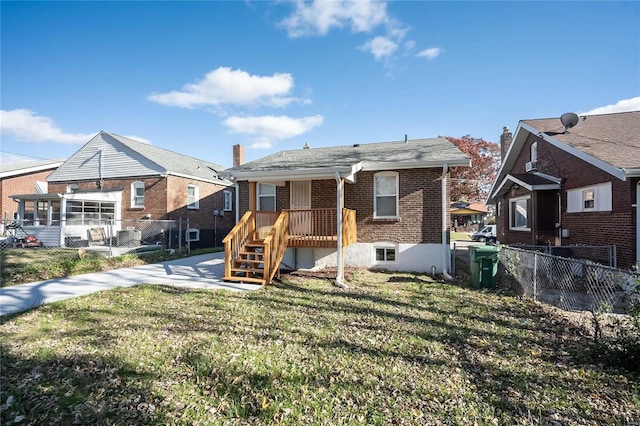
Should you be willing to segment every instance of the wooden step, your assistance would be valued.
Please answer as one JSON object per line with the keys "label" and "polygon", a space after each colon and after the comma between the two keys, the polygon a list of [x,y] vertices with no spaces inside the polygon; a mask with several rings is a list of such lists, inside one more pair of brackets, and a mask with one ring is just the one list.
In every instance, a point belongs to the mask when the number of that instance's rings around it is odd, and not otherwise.
{"label": "wooden step", "polygon": [[260,268],[231,268],[231,272],[234,273],[261,273],[261,275],[264,271],[264,269]]}
{"label": "wooden step", "polygon": [[263,257],[264,255],[264,253],[258,252],[248,252],[242,251],[238,253],[241,257],[244,256],[259,256]]}
{"label": "wooden step", "polygon": [[235,276],[225,276],[227,277],[223,277],[223,281],[245,282],[246,283],[255,283],[259,284],[264,285],[266,284],[266,280],[262,278],[245,277]]}
{"label": "wooden step", "polygon": [[236,266],[240,264],[246,264],[259,265],[264,263],[264,261],[260,259],[246,259],[240,258],[234,260],[234,263]]}

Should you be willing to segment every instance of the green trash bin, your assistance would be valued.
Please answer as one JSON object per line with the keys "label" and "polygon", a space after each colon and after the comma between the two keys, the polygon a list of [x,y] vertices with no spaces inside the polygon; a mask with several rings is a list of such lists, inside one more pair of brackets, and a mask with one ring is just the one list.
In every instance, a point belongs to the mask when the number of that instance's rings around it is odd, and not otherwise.
{"label": "green trash bin", "polygon": [[495,288],[497,277],[499,247],[491,245],[473,245],[469,246],[470,268],[470,277],[471,283],[474,288]]}

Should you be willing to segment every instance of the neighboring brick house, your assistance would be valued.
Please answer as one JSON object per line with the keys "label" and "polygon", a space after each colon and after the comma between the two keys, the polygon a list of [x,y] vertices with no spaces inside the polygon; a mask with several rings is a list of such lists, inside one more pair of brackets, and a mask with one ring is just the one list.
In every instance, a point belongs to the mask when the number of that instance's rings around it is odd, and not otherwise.
{"label": "neighboring brick house", "polygon": [[16,216],[18,212],[18,204],[10,197],[13,195],[34,192],[47,193],[47,184],[46,179],[50,174],[54,170],[63,163],[64,159],[52,160],[28,161],[6,164],[0,164],[0,226],[11,222]]}
{"label": "neighboring brick house", "polygon": [[557,118],[521,120],[513,138],[506,127],[501,138],[503,157],[502,166],[490,192],[489,203],[496,205],[498,241],[509,244],[594,245],[615,245],[617,250],[617,265],[628,269],[640,262],[640,219],[638,213],[638,203],[640,199],[640,111],[629,112],[578,117],[574,114],[566,114],[574,120],[566,126]]}
{"label": "neighboring brick house", "polygon": [[19,202],[19,217],[30,233],[36,235],[47,245],[64,245],[69,238],[86,238],[88,229],[110,220],[118,224],[131,220],[157,220],[176,219],[189,220],[189,230],[192,247],[214,245],[213,236],[218,233],[223,236],[235,224],[234,188],[231,182],[218,176],[221,166],[110,133],[100,132],[47,177],[48,189],[47,194],[36,194],[30,193],[12,196]]}
{"label": "neighboring brick house", "polygon": [[460,232],[468,232],[479,231],[484,225],[489,212],[486,205],[482,203],[476,202],[469,203],[459,201],[461,202],[454,202],[450,204],[451,224],[455,231]]}
{"label": "neighboring brick house", "polygon": [[[245,218],[256,217],[247,229],[259,232],[258,239],[268,234],[278,215],[266,212],[287,212],[288,224],[285,252],[281,264],[294,269],[327,266],[377,267],[391,270],[448,272],[450,259],[449,244],[449,167],[470,166],[470,159],[444,138],[434,138],[322,148],[308,148],[284,151],[225,170],[224,174],[234,178],[238,185],[240,215],[250,212]],[[241,273],[231,263],[243,264],[235,258],[228,260],[231,273]]]}

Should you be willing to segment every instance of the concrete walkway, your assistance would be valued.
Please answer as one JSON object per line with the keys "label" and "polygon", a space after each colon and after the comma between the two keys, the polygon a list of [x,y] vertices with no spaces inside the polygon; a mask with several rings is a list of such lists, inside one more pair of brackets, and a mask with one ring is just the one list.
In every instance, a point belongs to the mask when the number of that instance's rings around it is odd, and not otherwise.
{"label": "concrete walkway", "polygon": [[171,261],[103,272],[85,274],[13,286],[0,289],[0,315],[21,312],[40,305],[105,290],[121,287],[129,287],[141,284],[163,284],[182,288],[215,289],[223,289],[235,291],[244,291],[260,289],[260,285],[224,282],[220,279],[224,276],[224,252],[188,257]]}

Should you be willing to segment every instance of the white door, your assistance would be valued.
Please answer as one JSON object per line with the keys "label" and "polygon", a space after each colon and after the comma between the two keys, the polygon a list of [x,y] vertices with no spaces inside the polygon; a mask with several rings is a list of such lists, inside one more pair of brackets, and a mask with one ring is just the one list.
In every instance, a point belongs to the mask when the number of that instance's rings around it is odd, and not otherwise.
{"label": "white door", "polygon": [[295,235],[310,235],[312,227],[311,200],[311,181],[291,181],[290,192],[290,209],[295,210],[305,210],[290,212],[290,234]]}

